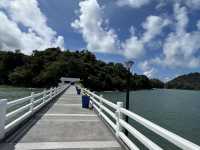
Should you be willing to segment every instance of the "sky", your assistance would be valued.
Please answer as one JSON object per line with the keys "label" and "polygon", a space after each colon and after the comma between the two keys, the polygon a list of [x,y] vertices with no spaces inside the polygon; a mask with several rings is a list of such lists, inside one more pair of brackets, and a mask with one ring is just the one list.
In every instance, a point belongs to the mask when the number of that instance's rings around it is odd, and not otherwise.
{"label": "sky", "polygon": [[67,49],[74,50],[78,50],[87,49],[95,54],[97,58],[106,62],[118,62],[122,63],[127,60],[131,60],[135,61],[132,71],[138,74],[143,74],[151,78],[156,78],[167,81],[179,75],[200,71],[200,0],[80,0],[0,0],[0,50],[13,51],[20,48],[23,53],[30,55],[34,49],[41,50],[50,47],[59,47],[63,50]]}

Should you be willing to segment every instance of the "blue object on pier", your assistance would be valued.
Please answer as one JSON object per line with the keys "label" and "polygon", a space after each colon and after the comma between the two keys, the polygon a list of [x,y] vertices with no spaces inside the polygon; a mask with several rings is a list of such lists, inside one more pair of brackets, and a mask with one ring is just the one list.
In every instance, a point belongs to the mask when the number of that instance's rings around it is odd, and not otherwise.
{"label": "blue object on pier", "polygon": [[82,98],[82,108],[89,108],[89,103],[90,99],[89,96],[85,95],[83,95]]}

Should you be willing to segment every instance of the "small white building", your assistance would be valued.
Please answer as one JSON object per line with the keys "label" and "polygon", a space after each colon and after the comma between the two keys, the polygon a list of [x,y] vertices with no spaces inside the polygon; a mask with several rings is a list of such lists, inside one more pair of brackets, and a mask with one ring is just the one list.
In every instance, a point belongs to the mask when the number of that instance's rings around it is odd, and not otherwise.
{"label": "small white building", "polygon": [[80,80],[80,78],[75,78],[65,77],[61,77],[60,80],[62,84],[67,83],[73,83],[81,81]]}

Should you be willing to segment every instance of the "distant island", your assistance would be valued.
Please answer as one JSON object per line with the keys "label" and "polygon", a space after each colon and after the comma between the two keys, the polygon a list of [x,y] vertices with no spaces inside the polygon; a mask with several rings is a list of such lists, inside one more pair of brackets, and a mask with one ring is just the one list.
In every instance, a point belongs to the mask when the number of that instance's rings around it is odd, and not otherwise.
{"label": "distant island", "polygon": [[[106,63],[100,60],[97,60],[94,54],[86,50],[78,51],[71,51],[69,50],[61,51],[60,48],[49,48],[43,51],[34,50],[31,55],[27,55],[23,54],[19,49],[14,52],[8,51],[0,51],[0,85],[8,85],[28,87],[46,87],[55,86],[59,81],[60,77],[76,77],[81,78],[81,83],[86,87],[93,90],[105,91],[110,90],[125,90],[127,85],[126,80],[128,72],[124,66],[120,63]],[[150,80],[147,76],[135,74],[131,76],[130,84],[131,90],[146,89],[159,88],[163,88],[164,84],[160,80],[154,79]]]}
{"label": "distant island", "polygon": [[195,72],[197,73],[192,73],[184,75],[179,76],[170,81],[165,84],[165,87],[171,89],[183,89],[196,90],[200,90],[200,73]]}
{"label": "distant island", "polygon": [[[112,63],[114,62],[106,63],[103,61],[97,59],[95,55],[87,50],[77,51],[73,51],[67,50],[63,51],[59,48],[49,48],[43,51],[34,50],[31,55],[27,55],[23,54],[19,49],[14,52],[8,51],[0,51],[0,85],[8,85],[24,87],[48,87],[57,85],[61,77],[77,77],[81,79],[81,83],[87,88],[98,91],[104,91],[117,90],[124,91],[127,86],[126,80],[128,75],[128,72],[122,63]],[[147,89],[160,88],[179,89],[183,89],[200,90],[200,73],[191,73],[187,75],[182,75],[166,83],[164,83],[157,79],[150,79],[146,76],[137,74],[131,75],[130,84],[130,89],[133,90]]]}

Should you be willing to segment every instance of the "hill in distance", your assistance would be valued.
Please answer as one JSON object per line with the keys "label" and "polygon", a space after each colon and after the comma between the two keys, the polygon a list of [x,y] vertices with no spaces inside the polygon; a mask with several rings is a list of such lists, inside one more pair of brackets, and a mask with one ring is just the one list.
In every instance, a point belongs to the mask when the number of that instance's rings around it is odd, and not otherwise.
{"label": "hill in distance", "polygon": [[[86,50],[78,51],[71,51],[69,50],[61,51],[60,48],[49,48],[43,51],[36,50],[30,55],[26,55],[17,50],[13,52],[4,51],[0,50],[0,85],[8,85],[28,87],[48,87],[57,85],[59,81],[60,77],[76,77],[81,78],[82,84],[86,87],[93,90],[103,91],[118,90],[122,91],[126,89],[127,85],[126,80],[128,73],[124,67],[122,63],[106,63],[100,60],[98,60],[94,54]],[[133,90],[147,89],[158,88],[181,89],[200,90],[200,73],[191,73],[186,75],[182,75],[170,81],[165,84],[161,81],[157,79],[150,79],[144,75],[136,75],[138,74],[131,75],[130,84],[130,89]]]}
{"label": "hill in distance", "polygon": [[166,83],[165,87],[171,89],[183,89],[196,90],[200,90],[200,73],[196,72],[194,73],[192,73],[184,75],[179,76],[170,81]]}
{"label": "hill in distance", "polygon": [[[122,63],[112,63],[114,62],[106,63],[97,59],[95,55],[87,50],[77,51],[73,51],[67,50],[63,51],[59,48],[49,48],[43,51],[34,50],[31,55],[27,55],[23,54],[19,49],[14,52],[4,51],[0,50],[0,85],[9,85],[27,87],[48,87],[57,85],[61,77],[71,77],[80,78],[82,83],[85,87],[93,90],[102,91],[118,90],[122,91],[126,89],[127,87],[126,79],[129,73],[123,65]],[[162,83],[158,80],[150,80],[147,76],[143,75],[131,74],[130,85],[130,89],[133,90],[159,88]]]}

